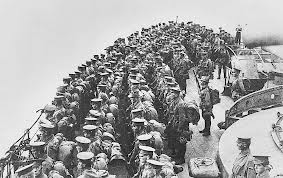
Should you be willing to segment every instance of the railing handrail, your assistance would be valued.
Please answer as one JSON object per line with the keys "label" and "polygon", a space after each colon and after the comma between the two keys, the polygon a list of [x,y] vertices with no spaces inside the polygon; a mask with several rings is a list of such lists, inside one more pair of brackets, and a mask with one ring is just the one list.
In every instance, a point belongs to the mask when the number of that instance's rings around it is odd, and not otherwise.
{"label": "railing handrail", "polygon": [[230,117],[248,111],[252,109],[262,108],[266,108],[275,105],[282,104],[283,98],[283,86],[275,86],[277,87],[269,88],[264,90],[260,90],[249,94],[243,97],[236,101],[233,105],[226,113],[226,117]]}

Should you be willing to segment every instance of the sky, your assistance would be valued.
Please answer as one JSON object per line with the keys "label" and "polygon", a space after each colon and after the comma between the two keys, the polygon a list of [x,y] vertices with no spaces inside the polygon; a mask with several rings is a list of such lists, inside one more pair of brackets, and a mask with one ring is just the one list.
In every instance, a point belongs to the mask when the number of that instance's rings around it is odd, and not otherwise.
{"label": "sky", "polygon": [[141,1],[135,0],[30,0],[0,0],[0,67],[0,92],[1,96],[0,103],[0,155],[29,127],[38,116],[35,111],[50,103],[55,94],[56,87],[62,84],[62,78],[75,71],[77,66],[88,60],[95,54],[104,53],[103,49],[119,37],[125,37],[133,32],[157,23],[173,20],[178,16],[178,21],[193,21],[215,29],[222,27],[234,35],[236,26],[240,23],[244,29],[244,33],[247,38],[251,38],[272,35],[283,36],[282,11],[282,0],[196,0],[145,0]]}

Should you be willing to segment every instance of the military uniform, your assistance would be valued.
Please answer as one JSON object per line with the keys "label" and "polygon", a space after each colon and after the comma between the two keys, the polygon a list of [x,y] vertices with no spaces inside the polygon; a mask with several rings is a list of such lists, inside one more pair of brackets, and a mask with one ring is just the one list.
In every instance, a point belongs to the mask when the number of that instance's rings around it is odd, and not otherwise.
{"label": "military uniform", "polygon": [[254,159],[250,152],[249,147],[250,141],[251,143],[251,138],[240,136],[242,137],[238,137],[238,141],[237,139],[238,144],[243,144],[246,146],[244,147],[239,147],[241,151],[240,153],[235,160],[233,164],[231,178],[255,178],[256,176],[255,170],[254,169],[254,165],[253,161]]}
{"label": "military uniform", "polygon": [[263,155],[254,155],[254,160],[253,160],[255,167],[256,174],[256,178],[270,178],[270,176],[269,172],[271,168],[270,166],[269,168],[269,156]]}
{"label": "military uniform", "polygon": [[199,133],[203,133],[204,136],[209,136],[210,134],[211,120],[211,116],[215,116],[213,114],[213,106],[210,95],[210,89],[208,85],[209,80],[208,76],[203,76],[201,80],[201,84],[200,101],[200,108],[202,111],[202,116],[205,121],[205,128]]}
{"label": "military uniform", "polygon": [[77,158],[79,159],[79,163],[78,163],[77,167],[74,168],[73,172],[75,177],[79,177],[79,176],[83,175],[84,171],[91,170],[92,164],[92,159],[94,158],[94,154],[90,152],[81,152],[77,154]]}

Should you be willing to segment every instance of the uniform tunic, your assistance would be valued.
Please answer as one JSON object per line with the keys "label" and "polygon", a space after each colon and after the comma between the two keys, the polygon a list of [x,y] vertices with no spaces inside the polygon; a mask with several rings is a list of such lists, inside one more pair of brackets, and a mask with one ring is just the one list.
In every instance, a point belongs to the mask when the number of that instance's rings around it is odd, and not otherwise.
{"label": "uniform tunic", "polygon": [[232,173],[231,178],[255,178],[256,176],[254,168],[253,160],[253,156],[251,154],[249,149],[245,151],[243,151],[239,154],[234,162],[232,170]]}

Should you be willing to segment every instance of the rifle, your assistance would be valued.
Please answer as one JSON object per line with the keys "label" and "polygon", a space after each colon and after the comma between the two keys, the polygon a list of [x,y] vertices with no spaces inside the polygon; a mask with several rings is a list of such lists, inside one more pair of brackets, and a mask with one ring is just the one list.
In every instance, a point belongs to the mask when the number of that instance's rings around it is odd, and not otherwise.
{"label": "rifle", "polygon": [[196,74],[194,70],[193,71],[193,72],[196,82],[198,88],[198,92],[199,94],[201,89],[199,81]]}

